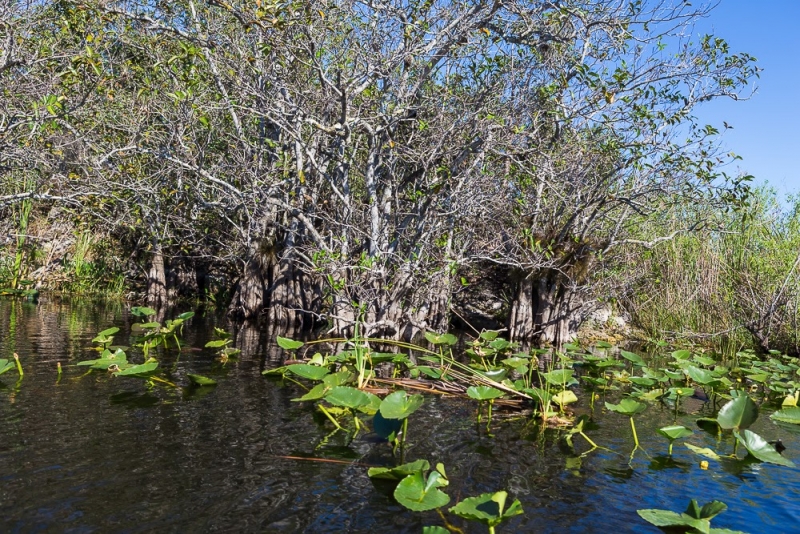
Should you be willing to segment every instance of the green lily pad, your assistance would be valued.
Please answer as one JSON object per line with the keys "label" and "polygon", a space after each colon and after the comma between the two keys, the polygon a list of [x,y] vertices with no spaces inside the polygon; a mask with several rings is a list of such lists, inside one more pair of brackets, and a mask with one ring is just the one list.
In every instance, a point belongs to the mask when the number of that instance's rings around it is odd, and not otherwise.
{"label": "green lily pad", "polygon": [[286,350],[295,350],[303,346],[305,344],[300,341],[291,340],[293,339],[277,336],[276,339],[276,343],[282,348]]}
{"label": "green lily pad", "polygon": [[97,336],[91,341],[97,343],[105,343],[111,341],[105,341],[110,339],[113,335],[120,331],[118,327],[112,327],[99,332]]}
{"label": "green lily pad", "polygon": [[468,387],[466,392],[469,398],[481,401],[486,401],[501,397],[505,394],[503,392],[493,387],[481,385],[482,386],[472,386]]}
{"label": "green lily pad", "polygon": [[693,445],[689,443],[683,443],[688,449],[697,454],[713,460],[720,461],[720,456],[716,452],[709,448],[703,448]]}
{"label": "green lily pad", "polygon": [[151,316],[156,314],[156,310],[148,307],[132,307],[130,311],[134,315],[138,317],[144,317]]}
{"label": "green lily pad", "polygon": [[408,395],[407,392],[400,390],[389,395],[381,401],[379,410],[382,416],[387,419],[405,419],[418,409],[424,403],[424,398],[421,394]]}
{"label": "green lily pad", "polygon": [[690,358],[691,356],[691,351],[683,349],[684,350],[678,350],[671,353],[671,355],[674,359],[679,360],[686,360]]}
{"label": "green lily pad", "polygon": [[368,476],[371,478],[393,480],[401,481],[405,478],[418,472],[423,473],[431,468],[427,460],[421,459],[395,467],[376,467],[368,469]]}
{"label": "green lily pad", "polygon": [[761,461],[791,467],[795,465],[792,461],[780,455],[773,446],[756,433],[746,429],[739,432],[733,432],[736,438],[748,451],[754,457]]}
{"label": "green lily pad", "polygon": [[223,347],[232,342],[230,339],[225,339],[223,340],[214,340],[210,341],[205,344],[205,348],[218,348]]}
{"label": "green lily pad", "polygon": [[758,407],[752,399],[745,394],[740,394],[738,397],[725,404],[720,410],[717,416],[717,420],[721,428],[739,430],[748,428],[757,419],[759,411]]}
{"label": "green lily pad", "polygon": [[431,332],[425,332],[425,337],[431,344],[436,345],[447,345],[452,346],[456,344],[458,340],[456,336],[452,334],[448,333],[442,334],[438,334]]}
{"label": "green lily pad", "polygon": [[141,377],[145,377],[153,372],[158,366],[158,362],[154,361],[132,366],[114,373],[114,376],[124,376]]}
{"label": "green lily pad", "polygon": [[358,409],[369,405],[373,402],[373,398],[378,399],[375,395],[347,386],[336,386],[323,398],[331,404],[352,409]]}
{"label": "green lily pad", "polygon": [[479,334],[480,339],[487,341],[492,341],[498,337],[499,333],[499,331],[484,331]]}
{"label": "green lily pad", "polygon": [[10,361],[7,359],[0,359],[0,374],[2,374],[14,368],[15,367],[15,363]]}
{"label": "green lily pad", "polygon": [[448,485],[448,480],[438,471],[432,471],[426,480],[421,470],[404,478],[398,485],[394,492],[394,497],[400,504],[413,511],[426,511],[442,507],[449,503],[450,497],[438,488]]}
{"label": "green lily pad", "polygon": [[218,384],[215,380],[205,377],[201,375],[193,374],[187,374],[187,376],[194,385],[201,386],[214,386]]}
{"label": "green lily pad", "polygon": [[786,407],[779,411],[774,412],[770,417],[771,419],[785,423],[800,424],[800,407],[790,406],[791,407]]}
{"label": "green lily pad", "polygon": [[694,433],[689,429],[680,425],[669,426],[663,427],[657,430],[659,434],[671,441],[682,438],[690,436]]}
{"label": "green lily pad", "polygon": [[646,404],[637,402],[631,399],[626,398],[617,404],[612,404],[605,401],[605,407],[610,410],[625,415],[632,416],[642,412],[647,408]]}
{"label": "green lily pad", "polygon": [[423,534],[452,534],[447,528],[439,526],[423,526],[423,531],[422,529]]}
{"label": "green lily pad", "polygon": [[568,404],[573,403],[578,401],[578,399],[574,392],[570,390],[565,390],[552,396],[552,401],[562,407]]}
{"label": "green lily pad", "polygon": [[187,320],[195,316],[195,312],[191,311],[187,312],[185,312],[180,314],[177,318],[183,321]]}
{"label": "green lily pad", "polygon": [[77,363],[78,366],[91,366],[92,369],[96,369],[105,370],[113,366],[124,367],[127,363],[127,356],[122,350],[117,350],[113,353],[106,349],[101,354],[100,359],[82,361]]}
{"label": "green lily pad", "polygon": [[508,495],[506,491],[499,491],[494,493],[485,493],[476,497],[470,497],[460,502],[455,506],[449,509],[450,512],[468,520],[478,521],[492,528],[499,524],[506,519],[523,513],[522,505],[519,500],[515,500],[506,510],[505,506]]}
{"label": "green lily pad", "polygon": [[620,355],[624,358],[630,361],[636,365],[644,366],[645,364],[644,360],[638,355],[634,353],[627,351],[621,350]]}
{"label": "green lily pad", "polygon": [[721,384],[718,378],[713,375],[710,371],[689,365],[686,370],[690,378],[699,384],[706,385],[714,387]]}
{"label": "green lily pad", "polygon": [[399,419],[388,419],[383,417],[379,409],[374,415],[372,421],[373,429],[378,436],[390,442],[394,442],[397,438],[403,425],[403,420]]}
{"label": "green lily pad", "polygon": [[325,367],[321,367],[307,364],[293,364],[286,367],[288,370],[299,377],[311,380],[320,380],[328,374],[329,374],[329,370]]}
{"label": "green lily pad", "polygon": [[298,398],[291,399],[292,402],[299,402],[322,399],[329,391],[333,388],[324,382],[316,385],[304,395]]}
{"label": "green lily pad", "polygon": [[560,369],[540,374],[550,385],[571,385],[574,379],[573,378],[574,371],[571,369]]}

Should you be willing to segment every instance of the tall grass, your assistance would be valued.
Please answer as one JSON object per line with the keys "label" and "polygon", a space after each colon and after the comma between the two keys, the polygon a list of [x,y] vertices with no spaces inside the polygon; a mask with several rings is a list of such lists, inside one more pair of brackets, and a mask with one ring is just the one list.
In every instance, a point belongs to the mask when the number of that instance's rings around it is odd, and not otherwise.
{"label": "tall grass", "polygon": [[672,240],[635,257],[631,256],[628,279],[636,281],[625,290],[623,302],[637,324],[650,336],[656,338],[686,338],[696,341],[707,341],[724,351],[734,351],[743,346],[754,345],[764,350],[772,349],[799,352],[798,324],[800,305],[800,255],[800,199],[793,199],[788,209],[781,207],[774,191],[762,187],[754,191],[747,205],[736,212],[703,213],[685,212],[668,221],[661,221],[660,230],[682,228],[699,219],[707,221],[701,229],[679,235]]}

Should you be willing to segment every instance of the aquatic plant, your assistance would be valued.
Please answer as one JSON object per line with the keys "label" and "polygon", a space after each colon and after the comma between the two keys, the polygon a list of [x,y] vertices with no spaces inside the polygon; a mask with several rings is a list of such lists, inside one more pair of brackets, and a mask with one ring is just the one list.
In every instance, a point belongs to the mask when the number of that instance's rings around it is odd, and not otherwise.
{"label": "aquatic plant", "polygon": [[642,403],[637,402],[631,399],[625,398],[617,404],[612,404],[605,401],[605,407],[609,410],[629,416],[632,433],[634,440],[635,446],[631,454],[631,460],[635,452],[640,446],[634,422],[634,415],[643,412],[647,407],[647,405]]}
{"label": "aquatic plant", "polygon": [[669,456],[672,456],[673,446],[674,440],[690,436],[694,433],[689,429],[680,425],[673,425],[660,428],[656,431],[668,440],[669,440],[669,447],[668,452]]}
{"label": "aquatic plant", "polygon": [[719,501],[712,501],[700,507],[696,500],[692,499],[684,513],[677,513],[669,510],[653,509],[645,509],[637,510],[638,515],[654,526],[665,528],[684,528],[684,532],[708,534],[745,534],[739,531],[711,528],[710,523],[712,519],[727,509],[727,505]]}
{"label": "aquatic plant", "polygon": [[481,411],[480,406],[485,403],[487,404],[487,432],[489,429],[492,418],[492,408],[494,400],[503,396],[505,393],[493,387],[481,385],[482,386],[471,386],[467,388],[466,393],[469,398],[479,401],[479,407],[477,413],[477,423],[480,424],[481,420]]}
{"label": "aquatic plant", "polygon": [[488,526],[488,530],[490,534],[494,534],[496,526],[502,522],[510,518],[524,513],[520,500],[516,500],[506,509],[506,503],[508,496],[507,491],[498,491],[493,493],[485,493],[475,497],[468,498],[460,502],[448,511],[468,520],[481,522]]}

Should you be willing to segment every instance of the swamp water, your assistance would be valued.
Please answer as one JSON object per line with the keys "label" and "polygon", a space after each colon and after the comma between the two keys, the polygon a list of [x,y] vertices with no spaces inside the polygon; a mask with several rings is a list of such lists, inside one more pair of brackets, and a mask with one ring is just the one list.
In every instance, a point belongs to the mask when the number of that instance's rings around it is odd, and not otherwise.
{"label": "swamp water", "polygon": [[[97,358],[91,339],[100,331],[113,325],[122,328],[115,343],[126,344],[130,325],[136,321],[124,307],[86,302],[60,303],[42,300],[39,304],[0,299],[0,359],[18,353],[26,374],[19,383],[15,369],[0,376],[0,532],[421,532],[424,525],[445,525],[436,511],[417,513],[405,509],[392,498],[392,488],[367,478],[367,467],[395,465],[391,447],[362,432],[351,443],[342,431],[329,437],[332,425],[309,404],[290,401],[304,393],[300,387],[264,378],[260,372],[279,363],[268,358],[266,333],[238,330],[235,344],[243,353],[224,365],[216,360],[216,350],[202,348],[211,338],[214,326],[229,327],[226,322],[199,313],[184,326],[181,352],[171,351],[158,358],[167,378],[186,387],[190,372],[216,379],[216,388],[147,387],[144,381],[75,367],[79,361]],[[693,436],[675,443],[672,462],[667,457],[667,442],[655,430],[674,423],[673,411],[654,402],[635,420],[642,448],[629,463],[632,440],[628,417],[605,410],[602,397],[595,401],[593,424],[584,431],[594,442],[615,452],[600,449],[576,460],[559,439],[564,430],[541,430],[528,419],[493,422],[493,438],[475,422],[476,402],[430,395],[410,419],[405,461],[424,459],[445,464],[450,485],[443,489],[451,497],[444,516],[465,532],[486,532],[486,528],[446,512],[463,498],[504,489],[521,502],[525,512],[496,527],[498,532],[660,532],[637,515],[636,509],[659,508],[682,512],[692,497],[702,504],[716,498],[729,506],[711,525],[756,533],[800,532],[800,469],[751,461],[709,460],[709,470],[700,469],[701,458],[687,449],[684,442],[729,453],[734,439],[727,432],[722,443],[693,424],[698,415],[680,414],[677,422],[695,431]],[[764,412],[751,429],[768,439],[780,438],[787,447],[784,457],[800,462],[800,437],[774,425]],[[579,395],[578,413],[590,412],[588,395]],[[587,450],[581,436],[574,437],[578,451]],[[64,373],[57,383],[56,363],[60,362]],[[130,350],[131,360],[141,362],[141,354]],[[286,457],[335,460],[327,463]]]}

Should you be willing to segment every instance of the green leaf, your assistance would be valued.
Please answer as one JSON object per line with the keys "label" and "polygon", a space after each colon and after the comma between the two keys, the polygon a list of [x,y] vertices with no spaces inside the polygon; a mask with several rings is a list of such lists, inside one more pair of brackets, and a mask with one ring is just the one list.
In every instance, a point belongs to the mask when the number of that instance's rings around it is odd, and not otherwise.
{"label": "green leaf", "polygon": [[494,527],[506,519],[523,513],[522,504],[516,499],[507,510],[505,506],[508,495],[506,491],[499,491],[494,493],[485,493],[479,496],[468,498],[460,502],[455,506],[449,509],[449,511],[463,518],[481,522],[490,527]]}
{"label": "green leaf", "polygon": [[352,409],[356,409],[370,405],[373,397],[376,398],[373,394],[365,392],[349,386],[336,386],[323,398],[331,404]]}
{"label": "green leaf", "polygon": [[424,398],[421,394],[408,395],[406,391],[401,390],[393,393],[384,398],[380,405],[379,409],[382,416],[387,419],[405,419],[417,410],[424,403]]}
{"label": "green leaf", "polygon": [[330,372],[326,367],[322,367],[305,364],[293,364],[286,367],[289,371],[298,376],[311,380],[320,380]]}
{"label": "green leaf", "polygon": [[695,519],[685,514],[681,514],[667,510],[651,509],[636,510],[638,515],[653,525],[660,527],[677,527],[684,526],[694,528],[704,533],[708,533],[710,528],[710,524],[709,520],[703,519]]}
{"label": "green leaf", "polygon": [[425,337],[431,344],[436,345],[440,345],[444,344],[447,345],[452,346],[456,344],[458,340],[456,336],[452,334],[448,333],[442,334],[438,334],[431,332],[426,332]]}
{"label": "green leaf", "polygon": [[201,375],[193,374],[187,374],[187,376],[194,385],[201,386],[214,386],[218,384],[215,380],[205,377]]}
{"label": "green leaf", "polygon": [[717,377],[713,376],[710,371],[693,366],[688,366],[686,370],[690,378],[696,382],[702,385],[709,385],[713,386],[721,384]]}
{"label": "green leaf", "polygon": [[740,432],[733,432],[736,438],[748,451],[754,457],[764,462],[772,463],[789,467],[793,467],[794,463],[780,455],[771,444],[755,433],[745,429]]}
{"label": "green leaf", "polygon": [[617,404],[613,404],[606,402],[605,403],[606,408],[612,411],[620,413],[625,415],[630,416],[643,412],[647,407],[647,405],[643,403],[639,403],[631,399],[626,398]]}
{"label": "green leaf", "polygon": [[686,360],[690,358],[691,356],[691,351],[687,350],[683,349],[685,350],[680,350],[674,351],[671,355],[674,359],[679,360]]}
{"label": "green leaf", "polygon": [[195,316],[195,312],[191,311],[187,312],[185,312],[179,315],[178,318],[179,319],[183,321],[187,320]]}
{"label": "green leaf", "polygon": [[793,406],[791,407],[786,407],[779,411],[774,412],[770,417],[771,419],[782,422],[796,424],[800,424],[800,407]]}
{"label": "green leaf", "polygon": [[404,478],[398,485],[394,492],[394,497],[400,504],[413,511],[425,511],[439,508],[448,504],[450,500],[449,496],[437,488],[447,485],[447,479],[442,476],[439,472],[435,471],[430,473],[427,482],[425,479],[422,472],[419,471]]}
{"label": "green leaf", "polygon": [[554,385],[567,385],[571,382],[573,375],[574,371],[571,369],[561,369],[548,372],[541,375],[549,384]]}
{"label": "green leaf", "polygon": [[131,307],[130,313],[138,317],[146,317],[151,316],[156,314],[156,310],[148,307],[140,307]]}
{"label": "green leaf", "polygon": [[295,350],[303,346],[305,344],[300,341],[291,340],[293,339],[277,336],[276,339],[276,343],[282,348],[286,350]]}
{"label": "green leaf", "polygon": [[492,341],[498,337],[499,333],[499,331],[493,331],[489,330],[491,331],[484,331],[479,334],[480,339],[484,340],[485,341]]}
{"label": "green leaf", "polygon": [[144,364],[136,365],[114,373],[115,376],[145,376],[152,373],[158,366],[158,362],[152,361]]}
{"label": "green leaf", "polygon": [[298,398],[291,399],[292,402],[300,402],[312,400],[318,400],[323,398],[328,392],[332,387],[323,382],[316,385],[304,395]]}
{"label": "green leaf", "polygon": [[466,392],[469,398],[481,401],[486,401],[498,398],[503,396],[504,392],[490,386],[480,385],[482,386],[471,386],[467,388]]}
{"label": "green leaf", "polygon": [[214,340],[210,341],[205,344],[205,348],[217,348],[222,347],[232,342],[229,338],[224,340]]}
{"label": "green leaf", "polygon": [[489,346],[493,349],[497,351],[502,351],[507,349],[512,346],[512,343],[505,339],[501,338],[496,338],[489,343]]}
{"label": "green leaf", "polygon": [[112,336],[118,332],[119,332],[119,328],[117,327],[112,327],[99,332],[97,335],[92,341],[94,342],[98,342],[98,338],[107,338],[110,336]]}
{"label": "green leaf", "polygon": [[387,467],[377,467],[368,469],[368,476],[371,478],[393,480],[399,481],[410,475],[417,473],[423,473],[431,468],[427,460],[421,459],[395,467],[385,468]]}
{"label": "green leaf", "polygon": [[701,448],[696,446],[689,443],[683,444],[689,449],[695,453],[702,456],[715,460],[720,461],[720,456],[710,448]]}
{"label": "green leaf", "polygon": [[720,424],[717,419],[711,418],[699,418],[695,421],[699,428],[713,434],[718,434],[721,430]]}
{"label": "green leaf", "polygon": [[638,355],[634,353],[622,350],[620,350],[620,355],[624,358],[630,361],[636,365],[644,366],[645,364],[644,360]]}
{"label": "green leaf", "polygon": [[0,375],[14,368],[15,367],[15,363],[10,361],[7,359],[0,359]]}
{"label": "green leaf", "polygon": [[423,526],[423,531],[422,529],[423,534],[451,534],[448,529],[440,526]]}
{"label": "green leaf", "polygon": [[658,433],[670,441],[690,436],[694,433],[691,430],[685,427],[678,425],[668,426],[658,429]]}
{"label": "green leaf", "polygon": [[611,348],[613,346],[611,343],[604,341],[597,341],[594,345],[596,348],[605,349]]}
{"label": "green leaf", "polygon": [[746,394],[742,394],[725,404],[720,410],[717,416],[717,420],[721,428],[739,430],[748,428],[757,419],[759,411],[758,407],[752,399]]}
{"label": "green leaf", "polygon": [[578,399],[574,392],[570,390],[566,390],[552,396],[552,401],[562,407],[568,404],[573,403],[578,401]]}

